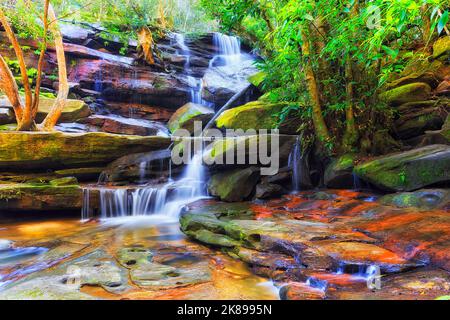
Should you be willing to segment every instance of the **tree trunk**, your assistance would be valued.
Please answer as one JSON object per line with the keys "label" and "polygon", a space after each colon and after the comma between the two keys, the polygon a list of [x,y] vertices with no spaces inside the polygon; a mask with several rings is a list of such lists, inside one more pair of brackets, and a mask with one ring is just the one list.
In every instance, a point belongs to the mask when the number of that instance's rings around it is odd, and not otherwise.
{"label": "tree trunk", "polygon": [[32,117],[34,120],[38,111],[40,91],[42,75],[44,62],[45,53],[47,48],[47,43],[48,21],[48,16],[49,0],[45,0],[43,17],[44,33],[42,48],[40,52],[38,63],[37,74],[34,96],[32,107]]}
{"label": "tree trunk", "polygon": [[3,57],[0,54],[0,89],[6,96],[10,102],[13,108],[18,126],[19,128],[22,124],[21,122],[22,120],[23,108],[22,103],[19,96],[17,84],[12,73]]}
{"label": "tree trunk", "polygon": [[343,146],[346,151],[349,151],[356,143],[358,139],[358,133],[356,127],[354,115],[354,98],[353,75],[353,71],[352,62],[350,57],[348,57],[345,64],[346,88],[346,97],[347,101],[346,108],[346,127],[343,139]]}
{"label": "tree trunk", "polygon": [[32,106],[32,92],[30,86],[29,79],[27,73],[27,68],[24,59],[22,50],[16,36],[11,28],[6,16],[0,7],[0,21],[4,28],[14,50],[18,61],[24,88],[25,94],[25,105],[22,112],[22,116],[19,122],[19,118],[17,123],[18,125],[17,130],[29,130],[32,128],[33,124],[32,114],[31,110]]}
{"label": "tree trunk", "polygon": [[51,21],[49,24],[49,29],[52,34],[54,38],[55,45],[57,58],[58,68],[58,80],[59,82],[58,95],[55,102],[50,111],[42,123],[38,128],[42,131],[52,131],[57,122],[60,117],[63,110],[64,109],[69,91],[69,87],[67,78],[66,63],[62,36],[58,26],[57,18],[52,6],[49,4],[48,10],[48,14]]}
{"label": "tree trunk", "polygon": [[309,32],[308,27],[304,27],[302,31],[302,42],[301,49],[304,57],[305,63],[304,67],[309,96],[310,96],[312,107],[313,108],[312,117],[316,135],[322,145],[326,142],[332,141],[328,131],[322,112],[320,97],[318,89],[316,77],[313,68],[311,60],[311,49],[309,39]]}

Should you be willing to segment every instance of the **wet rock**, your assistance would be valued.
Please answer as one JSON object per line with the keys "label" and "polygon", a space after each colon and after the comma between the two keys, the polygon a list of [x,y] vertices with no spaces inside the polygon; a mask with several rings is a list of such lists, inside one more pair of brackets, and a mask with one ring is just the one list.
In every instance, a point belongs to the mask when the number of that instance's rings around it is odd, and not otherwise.
{"label": "wet rock", "polygon": [[431,88],[428,84],[424,83],[417,82],[415,83],[407,84],[388,91],[380,95],[380,99],[391,105],[396,106],[406,103],[410,102],[427,100],[431,95]]}
{"label": "wet rock", "polygon": [[192,103],[188,103],[179,109],[173,114],[168,123],[168,129],[173,133],[179,129],[184,129],[188,130],[192,134],[194,131],[194,122],[197,121],[201,122],[202,126],[200,127],[203,128],[211,120],[215,113],[214,110],[208,107],[197,104]]}
{"label": "wet rock", "polygon": [[41,168],[44,164],[46,168],[67,168],[81,166],[96,166],[110,162],[127,154],[156,150],[165,148],[169,146],[170,142],[170,138],[152,136],[148,137],[117,135],[102,133],[73,134],[57,132],[46,133],[42,132],[6,132],[0,134],[0,146],[3,151],[0,155],[0,168],[6,168],[10,170],[18,169],[22,170],[25,168],[30,169]]}
{"label": "wet rock", "polygon": [[11,109],[7,108],[0,107],[0,125],[9,124],[15,122],[15,117],[13,112]]}
{"label": "wet rock", "polygon": [[261,183],[256,186],[256,188],[255,197],[259,199],[266,199],[274,197],[279,195],[283,192],[283,188],[280,185],[267,183]]}
{"label": "wet rock", "polygon": [[186,234],[192,238],[197,240],[203,243],[215,246],[223,247],[227,248],[228,247],[234,247],[240,244],[239,243],[239,242],[225,235],[214,233],[208,230],[203,229],[193,232],[186,232]]}
{"label": "wet rock", "polygon": [[152,260],[153,254],[150,250],[142,247],[133,247],[129,248],[123,248],[119,250],[117,254],[117,258],[121,265],[127,268],[131,268],[136,265],[149,262]]}
{"label": "wet rock", "polygon": [[60,25],[59,26],[64,39],[77,44],[83,44],[87,39],[95,34],[95,32],[91,29],[86,28],[79,25],[66,23],[60,23]]}
{"label": "wet rock", "polygon": [[[72,122],[90,116],[91,112],[88,106],[84,101],[78,100],[69,99],[67,100],[60,118],[59,117],[59,122]],[[44,120],[44,119],[50,111],[55,101],[55,98],[50,98],[40,97],[39,102],[38,112],[36,116],[36,121],[40,122]],[[12,107],[8,99],[2,98],[0,101],[0,107],[12,109]]]}
{"label": "wet rock", "polygon": [[[116,160],[109,164],[104,171],[103,177],[105,182],[126,181],[133,181],[143,179],[142,175],[146,176],[144,178],[160,179],[163,181],[168,177],[171,153],[171,150],[160,150],[158,151],[154,151],[127,155]],[[177,173],[177,169],[174,166],[172,173]]]}
{"label": "wet rock", "polygon": [[345,264],[356,265],[373,264],[379,266],[383,272],[395,272],[420,266],[420,264],[411,261],[407,261],[395,253],[373,244],[358,242],[331,242],[333,243],[318,244],[317,248],[338,261],[344,262]]}
{"label": "wet rock", "polygon": [[118,134],[148,136],[167,135],[167,130],[165,126],[159,122],[155,122],[146,120],[141,120],[116,116],[106,116],[97,115],[87,118],[83,119],[77,122],[84,124],[97,128],[97,130],[104,132]]}
{"label": "wet rock", "polygon": [[127,279],[125,274],[110,256],[101,250],[97,250],[70,263],[70,270],[76,270],[80,277],[79,281],[81,286],[85,285],[92,286],[100,286],[106,290],[112,292],[118,292],[122,291],[127,283]]}
{"label": "wet rock", "polygon": [[280,296],[281,300],[322,300],[326,298],[325,292],[319,289],[314,288],[304,283],[293,282],[280,288]]}
{"label": "wet rock", "polygon": [[359,288],[348,288],[342,287],[338,290],[327,290],[327,295],[329,299],[343,299],[350,300],[354,299],[369,300],[433,300],[448,293],[450,286],[450,277],[448,273],[444,271],[436,269],[426,269],[413,270],[411,272],[397,274],[381,277],[381,287],[376,290],[371,290],[363,287]]}
{"label": "wet rock", "polygon": [[383,204],[394,206],[402,208],[410,208],[433,209],[444,208],[450,205],[450,191],[446,189],[425,189],[417,191],[401,193],[383,196],[379,201]]}
{"label": "wet rock", "polygon": [[299,264],[295,260],[294,258],[288,255],[278,253],[266,252],[262,252],[241,247],[236,249],[236,255],[243,261],[251,265],[266,267],[273,269],[278,269],[285,270],[290,269],[299,268]]}
{"label": "wet rock", "polygon": [[352,188],[354,184],[353,168],[355,161],[355,156],[351,154],[346,154],[332,161],[327,167],[325,171],[324,178],[324,182],[327,187],[334,188]]}
{"label": "wet rock", "polygon": [[80,292],[77,287],[65,284],[66,276],[46,276],[44,277],[39,277],[26,281],[21,282],[0,292],[0,299],[5,300],[91,300],[96,299],[87,294]]}
{"label": "wet rock", "polygon": [[253,191],[259,179],[260,174],[258,168],[254,167],[243,169],[238,169],[213,175],[208,184],[208,190],[211,195],[219,197],[221,200],[229,202],[236,202],[241,201],[249,197]]}
{"label": "wet rock", "polygon": [[204,82],[203,99],[213,103],[217,106],[222,106],[234,95],[242,90],[249,84],[244,81],[239,80],[242,79],[247,79],[250,75],[254,74],[258,71],[253,64],[253,60],[249,59],[245,59],[235,63],[231,68],[224,68],[219,65],[221,61],[216,61],[218,64],[213,63],[213,67],[206,70],[202,81]]}
{"label": "wet rock", "polygon": [[354,172],[361,178],[385,190],[404,191],[412,191],[430,185],[441,182],[447,182],[450,178],[450,161],[448,161],[450,154],[450,147],[445,145],[432,145],[421,148],[415,149],[409,151],[383,156],[356,166]]}
{"label": "wet rock", "polygon": [[82,189],[77,185],[66,185],[58,186],[47,184],[26,184],[12,183],[10,184],[0,184],[0,209],[7,211],[15,211],[19,210],[23,211],[62,210],[77,210],[81,208],[82,204]]}
{"label": "wet rock", "polygon": [[115,114],[118,114],[124,117],[144,119],[147,120],[166,122],[168,121],[173,113],[173,110],[166,109],[140,103],[126,102],[122,102],[106,101],[101,108]]}

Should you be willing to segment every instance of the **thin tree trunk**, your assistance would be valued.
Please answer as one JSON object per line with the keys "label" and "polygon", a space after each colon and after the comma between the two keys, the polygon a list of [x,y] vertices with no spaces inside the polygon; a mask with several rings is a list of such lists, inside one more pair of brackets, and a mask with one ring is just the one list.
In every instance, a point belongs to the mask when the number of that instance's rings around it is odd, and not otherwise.
{"label": "thin tree trunk", "polygon": [[[349,52],[346,59],[345,64],[346,91],[346,98],[347,102],[346,107],[346,127],[344,135],[343,140],[344,149],[349,150],[355,145],[358,139],[358,132],[356,126],[354,114],[354,90],[353,81],[354,83],[353,68],[354,68],[353,63],[350,52]],[[350,12],[350,16],[352,19],[358,15],[359,9],[359,5],[357,0],[356,0]]]}
{"label": "thin tree trunk", "polygon": [[428,5],[425,4],[420,7],[423,24],[422,31],[423,38],[422,40],[425,47],[428,47],[428,44],[431,39],[431,25],[430,16],[428,10]]}
{"label": "thin tree trunk", "polygon": [[18,87],[13,75],[4,58],[0,54],[0,88],[2,92],[6,95],[11,104],[13,108],[18,126],[19,128],[21,125],[23,111],[23,108],[18,91]]}
{"label": "thin tree trunk", "polygon": [[305,65],[304,65],[306,81],[307,83],[308,91],[311,101],[313,110],[312,117],[315,129],[316,136],[322,144],[326,142],[331,140],[322,112],[320,97],[318,89],[316,77],[313,68],[311,60],[311,49],[309,39],[309,32],[308,27],[304,27],[302,31],[302,42],[301,49],[303,54],[305,58]]}
{"label": "thin tree trunk", "polygon": [[33,124],[32,114],[31,110],[32,106],[32,92],[30,86],[29,79],[27,73],[27,68],[24,59],[23,53],[19,43],[16,36],[11,28],[7,18],[4,13],[0,7],[0,20],[6,32],[7,36],[11,43],[15,52],[19,65],[25,93],[25,104],[20,121],[17,121],[18,125],[17,130],[30,130]]}
{"label": "thin tree trunk", "polygon": [[45,53],[47,48],[47,43],[48,21],[48,16],[49,0],[45,0],[43,17],[44,33],[43,43],[38,62],[37,74],[34,97],[32,107],[32,117],[34,120],[38,111],[40,90],[42,77]]}
{"label": "thin tree trunk", "polygon": [[56,15],[51,4],[49,4],[48,11],[48,15],[51,21],[49,24],[49,29],[52,34],[54,38],[55,45],[57,58],[58,68],[58,80],[59,82],[58,95],[55,102],[50,111],[42,123],[38,128],[42,131],[52,131],[57,122],[58,121],[65,106],[67,98],[69,91],[69,87],[67,78],[66,63],[62,36],[58,26]]}

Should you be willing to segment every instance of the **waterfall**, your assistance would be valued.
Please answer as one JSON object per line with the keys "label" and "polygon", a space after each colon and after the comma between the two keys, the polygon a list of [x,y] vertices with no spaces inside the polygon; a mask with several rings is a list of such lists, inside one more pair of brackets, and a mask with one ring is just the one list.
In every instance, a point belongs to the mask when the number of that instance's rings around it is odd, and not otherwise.
{"label": "waterfall", "polygon": [[229,65],[235,63],[239,63],[241,59],[241,46],[239,38],[234,36],[230,36],[220,33],[215,32],[213,37],[213,41],[214,45],[218,48],[218,56],[224,60],[226,65]]}
{"label": "waterfall", "polygon": [[[170,181],[161,186],[145,186],[133,188],[118,188],[99,187],[85,188],[83,191],[83,197],[82,220],[88,220],[91,216],[90,212],[92,211],[90,197],[91,190],[95,189],[99,191],[100,203],[100,216],[102,219],[133,216],[164,215],[165,217],[176,218],[184,206],[192,202],[202,198],[207,197],[206,180],[206,171],[202,163],[202,152],[197,152],[186,167],[185,172],[179,181]],[[141,162],[140,167],[144,167]]]}
{"label": "waterfall", "polygon": [[302,162],[301,145],[300,136],[297,136],[295,143],[293,147],[289,156],[288,165],[290,169],[291,167],[292,173],[292,188],[294,192],[300,191],[301,179],[301,164],[302,166],[301,160]]}

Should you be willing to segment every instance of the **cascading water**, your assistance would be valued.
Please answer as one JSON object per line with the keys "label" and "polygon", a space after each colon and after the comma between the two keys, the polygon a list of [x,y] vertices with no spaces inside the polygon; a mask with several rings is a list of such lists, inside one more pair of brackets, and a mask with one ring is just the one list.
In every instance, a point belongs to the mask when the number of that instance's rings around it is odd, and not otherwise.
{"label": "cascading water", "polygon": [[238,37],[230,36],[220,33],[214,33],[213,40],[215,47],[218,48],[218,54],[216,58],[211,61],[213,63],[217,59],[223,59],[225,65],[229,65],[240,62],[242,56],[241,51],[241,46],[240,41]]}
{"label": "cascading water", "polygon": [[302,158],[301,149],[301,145],[300,136],[298,136],[289,156],[288,165],[290,169],[291,167],[292,173],[292,188],[294,192],[300,191],[301,179],[301,167],[302,163],[301,162]]}
{"label": "cascading water", "polygon": [[[158,215],[171,218],[176,218],[184,206],[199,199],[207,197],[206,178],[206,171],[203,165],[203,152],[200,150],[195,152],[180,178],[175,181],[171,179],[163,185],[151,186],[146,185],[149,163],[145,161],[138,164],[139,176],[139,186],[131,187],[98,187],[86,188],[84,192],[83,219],[89,219],[92,215],[91,203],[90,199],[93,189],[98,190],[100,201],[100,217],[105,219],[116,217]],[[227,77],[229,72],[233,80],[241,83],[241,87],[249,87],[245,77],[241,78],[235,76],[235,69],[239,69],[238,62],[251,59],[242,59],[239,38],[216,33],[214,37],[214,42],[217,48],[217,54],[212,60],[220,61],[221,66],[213,66],[218,69]],[[192,103],[207,104],[202,98],[203,80],[195,78],[190,75],[190,51],[185,42],[184,36],[180,34],[174,34],[173,38],[179,49],[177,53],[186,56],[185,71],[192,90],[191,97]],[[105,174],[101,174],[100,182],[105,181]],[[170,163],[168,169],[171,170]]]}

